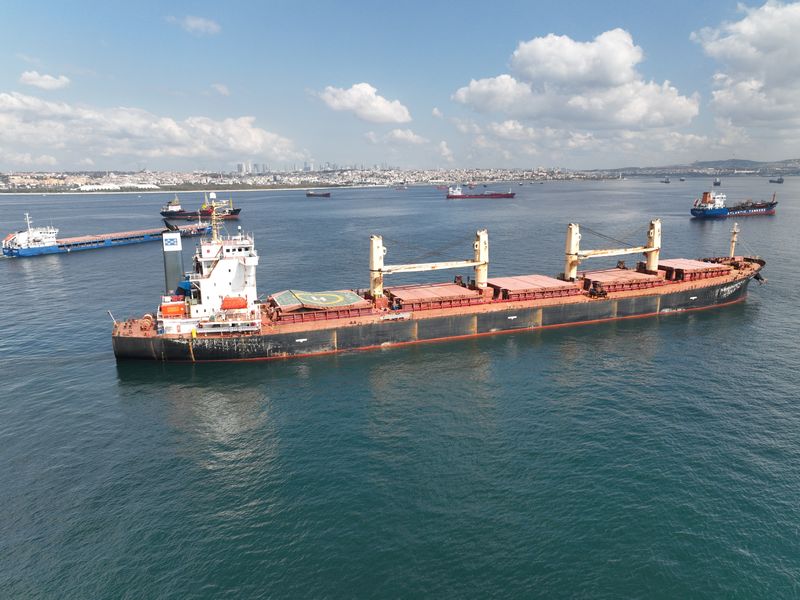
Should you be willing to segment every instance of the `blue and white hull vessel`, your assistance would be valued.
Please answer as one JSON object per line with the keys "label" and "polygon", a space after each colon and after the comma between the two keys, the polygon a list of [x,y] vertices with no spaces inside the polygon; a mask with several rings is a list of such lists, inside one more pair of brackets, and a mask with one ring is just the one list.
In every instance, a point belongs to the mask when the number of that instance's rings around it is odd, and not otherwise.
{"label": "blue and white hull vessel", "polygon": [[[58,228],[52,226],[34,227],[30,215],[25,213],[26,229],[9,234],[2,240],[2,254],[10,258],[20,258],[51,254],[57,254],[127,245],[161,240],[165,229],[152,229],[90,235],[61,239],[57,238]],[[203,235],[210,230],[210,224],[199,222],[192,225],[181,226],[167,225],[167,231],[171,230],[179,232],[184,237]]]}
{"label": "blue and white hull vessel", "polygon": [[726,218],[730,216],[743,216],[774,215],[777,204],[774,193],[771,201],[767,201],[755,202],[751,200],[745,201],[730,207],[726,206],[726,195],[714,192],[704,192],[701,198],[697,199],[690,210],[693,217],[701,219],[718,218]]}

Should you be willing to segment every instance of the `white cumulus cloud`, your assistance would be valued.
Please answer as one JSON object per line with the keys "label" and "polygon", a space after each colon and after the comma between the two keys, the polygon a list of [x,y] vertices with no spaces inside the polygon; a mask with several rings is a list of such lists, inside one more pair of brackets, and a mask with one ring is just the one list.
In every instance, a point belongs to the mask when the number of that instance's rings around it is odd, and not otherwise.
{"label": "white cumulus cloud", "polygon": [[418,145],[423,144],[428,142],[428,140],[409,129],[394,129],[387,133],[386,139],[390,142],[395,142],[407,144]]}
{"label": "white cumulus cloud", "polygon": [[536,119],[541,122],[568,127],[578,124],[595,128],[648,128],[681,126],[689,124],[699,112],[699,96],[684,96],[667,81],[660,83],[644,80],[635,68],[643,56],[642,49],[635,45],[629,33],[620,28],[599,34],[592,42],[578,42],[566,36],[549,35],[520,43],[510,59],[513,73],[475,80],[452,94],[455,101],[483,113],[504,115],[513,119]]}
{"label": "white cumulus cloud", "polygon": [[202,36],[203,35],[213,35],[218,34],[221,30],[221,26],[216,22],[207,18],[189,15],[181,18],[170,16],[166,17],[166,21],[179,26],[186,31],[194,35]]}
{"label": "white cumulus cloud", "polygon": [[535,130],[531,127],[526,126],[516,120],[507,120],[501,123],[490,123],[488,127],[489,131],[501,139],[514,140],[531,140],[535,139],[539,136]]}
{"label": "white cumulus cloud", "polygon": [[469,106],[480,112],[496,112],[514,114],[528,114],[533,115],[543,112],[545,97],[542,96],[538,98],[534,95],[530,85],[519,81],[506,73],[495,77],[469,81],[469,85],[458,89],[452,97],[455,101]]}
{"label": "white cumulus cloud", "polygon": [[705,53],[720,63],[713,80],[712,107],[721,120],[717,122],[747,127],[768,127],[777,122],[785,127],[800,128],[800,105],[797,100],[800,89],[800,37],[796,34],[800,26],[800,3],[785,4],[780,2],[767,1],[762,7],[750,8],[740,5],[743,16],[739,21],[724,23],[714,28],[705,28],[692,34],[692,39],[701,45]]}
{"label": "white cumulus cloud", "polygon": [[270,160],[295,160],[302,157],[289,139],[256,126],[254,117],[246,116],[217,119],[201,116],[193,116],[180,120],[132,107],[99,108],[45,100],[36,97],[13,92],[0,94],[0,147],[32,155],[51,153],[63,164],[78,156],[91,158],[108,165],[110,160],[155,159],[192,165],[199,159],[212,159],[216,162],[235,161],[244,156],[260,156]]}
{"label": "white cumulus cloud", "polygon": [[570,86],[585,85],[613,86],[633,81],[638,78],[635,67],[642,59],[643,53],[640,47],[634,45],[631,35],[627,31],[618,28],[600,34],[592,42],[579,42],[568,37],[551,34],[520,43],[512,56],[511,63],[513,70],[526,80],[533,81],[539,80],[562,83]]}
{"label": "white cumulus cloud", "polygon": [[26,71],[22,73],[19,81],[24,84],[47,90],[61,89],[69,85],[70,81],[64,74],[57,77],[47,74],[41,74],[35,71]]}
{"label": "white cumulus cloud", "polygon": [[404,123],[412,120],[408,109],[397,100],[389,100],[377,94],[377,89],[368,83],[361,82],[345,89],[328,86],[319,95],[328,107],[334,110],[352,112],[359,118],[366,121],[378,123]]}
{"label": "white cumulus cloud", "polygon": [[432,116],[436,118],[443,118],[443,116],[444,116],[442,112],[438,107],[434,107],[432,110]]}

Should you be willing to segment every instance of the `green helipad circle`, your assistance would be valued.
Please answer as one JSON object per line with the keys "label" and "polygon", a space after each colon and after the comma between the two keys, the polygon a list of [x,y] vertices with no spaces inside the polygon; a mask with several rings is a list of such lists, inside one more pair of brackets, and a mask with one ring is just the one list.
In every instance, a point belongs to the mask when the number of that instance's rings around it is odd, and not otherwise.
{"label": "green helipad circle", "polygon": [[325,306],[334,306],[344,302],[344,296],[340,294],[327,292],[323,293],[300,292],[296,292],[295,295],[300,301],[304,303]]}

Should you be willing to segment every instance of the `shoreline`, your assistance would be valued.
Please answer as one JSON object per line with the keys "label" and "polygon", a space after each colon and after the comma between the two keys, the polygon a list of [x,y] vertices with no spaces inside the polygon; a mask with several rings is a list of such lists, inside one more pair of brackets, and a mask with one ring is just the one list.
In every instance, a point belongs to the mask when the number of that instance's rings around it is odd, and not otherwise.
{"label": "shoreline", "polygon": [[[197,189],[173,189],[151,190],[120,190],[98,191],[38,191],[34,190],[0,191],[0,196],[23,195],[37,195],[41,196],[56,195],[126,195],[196,193],[226,193],[259,191],[270,192],[295,191],[349,189],[393,188],[395,186],[384,184],[376,184],[374,185],[332,186],[274,187],[231,188]],[[406,184],[410,187],[429,184]]]}

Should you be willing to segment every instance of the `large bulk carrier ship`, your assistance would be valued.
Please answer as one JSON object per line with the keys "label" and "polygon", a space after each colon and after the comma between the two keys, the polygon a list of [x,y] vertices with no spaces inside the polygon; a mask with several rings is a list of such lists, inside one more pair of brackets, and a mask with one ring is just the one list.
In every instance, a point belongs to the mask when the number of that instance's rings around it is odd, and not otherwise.
{"label": "large bulk carrier ship", "polygon": [[[318,292],[285,290],[258,301],[255,273],[259,258],[251,235],[220,236],[217,219],[213,219],[211,237],[202,240],[194,255],[192,272],[184,274],[180,262],[180,238],[164,235],[165,283],[168,291],[153,314],[114,323],[112,337],[116,358],[187,362],[271,359],[396,346],[421,342],[544,329],[552,327],[674,313],[728,305],[744,300],[750,279],[759,279],[764,260],[734,254],[738,227],[733,228],[728,257],[661,260],[661,221],[651,220],[644,246],[605,250],[581,250],[579,224],[568,224],[565,269],[559,278],[533,274],[492,278],[488,276],[489,246],[487,230],[476,232],[472,259],[448,262],[384,265],[386,249],[380,236],[370,237],[370,291],[341,290]],[[454,268],[474,268],[474,277],[466,282],[457,276],[454,282],[384,287],[384,278],[389,274]],[[644,253],[645,260],[632,269],[620,262],[617,268],[578,272],[584,259]]]}

